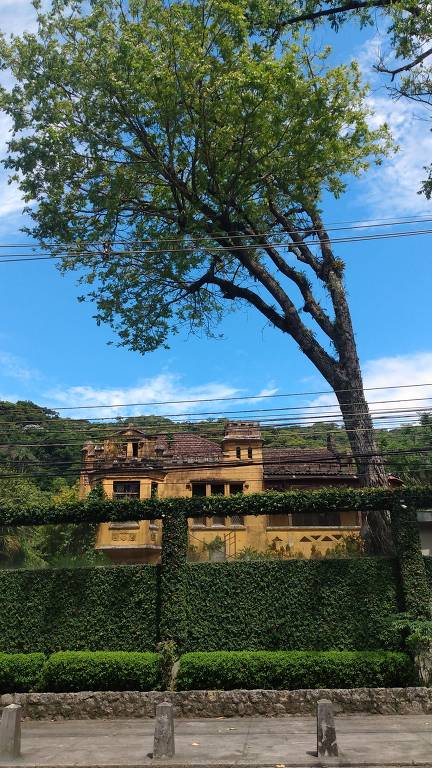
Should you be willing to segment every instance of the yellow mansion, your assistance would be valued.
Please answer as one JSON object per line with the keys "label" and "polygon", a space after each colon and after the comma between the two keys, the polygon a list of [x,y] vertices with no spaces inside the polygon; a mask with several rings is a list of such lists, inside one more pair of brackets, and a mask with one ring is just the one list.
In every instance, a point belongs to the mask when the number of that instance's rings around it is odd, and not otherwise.
{"label": "yellow mansion", "polygon": [[[109,498],[133,497],[143,499],[155,496],[162,498],[238,494],[246,494],[269,490],[310,489],[319,487],[356,485],[358,481],[351,460],[335,450],[330,441],[325,449],[295,449],[263,447],[259,426],[254,422],[227,422],[223,439],[218,442],[191,432],[155,433],[131,427],[120,430],[115,436],[101,444],[86,443],[83,449],[80,495],[84,496],[100,482]],[[189,520],[189,546],[192,558],[199,560],[234,558],[245,547],[260,551],[284,548],[307,557],[313,552],[323,552],[333,547],[345,537],[359,530],[359,517],[354,511],[330,514],[302,514],[267,516],[240,516],[204,518]],[[96,548],[103,551],[117,563],[158,563],[161,550],[161,521],[130,521],[119,523],[103,523],[98,528]]]}

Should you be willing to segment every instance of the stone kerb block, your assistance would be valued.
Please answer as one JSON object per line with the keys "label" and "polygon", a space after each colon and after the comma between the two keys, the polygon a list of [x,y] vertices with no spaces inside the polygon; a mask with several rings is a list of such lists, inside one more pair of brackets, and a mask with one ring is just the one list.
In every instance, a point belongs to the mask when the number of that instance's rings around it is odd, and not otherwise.
{"label": "stone kerb block", "polygon": [[153,759],[157,759],[167,757],[173,757],[175,753],[174,726],[174,709],[172,704],[167,702],[162,702],[156,706],[156,717],[154,739]]}
{"label": "stone kerb block", "polygon": [[322,699],[317,702],[317,751],[318,757],[338,757],[338,748],[334,721],[333,706],[331,701],[327,699]]}
{"label": "stone kerb block", "polygon": [[0,725],[0,757],[19,757],[21,752],[21,705],[12,704],[4,708]]}

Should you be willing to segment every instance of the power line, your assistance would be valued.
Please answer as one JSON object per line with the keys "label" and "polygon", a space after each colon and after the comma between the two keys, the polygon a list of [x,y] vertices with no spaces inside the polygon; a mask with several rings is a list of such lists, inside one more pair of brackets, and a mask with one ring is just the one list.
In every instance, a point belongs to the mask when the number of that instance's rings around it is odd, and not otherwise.
{"label": "power line", "polygon": [[[92,424],[87,427],[82,426],[74,428],[70,425],[54,427],[50,424],[47,428],[41,427],[39,431],[44,433],[44,437],[83,434],[78,442],[81,443],[87,434],[88,439],[103,439],[107,436],[112,438],[119,437],[126,428],[136,429],[147,436],[155,436],[163,434],[191,434],[197,436],[222,438],[224,422],[218,424],[200,421],[201,422],[174,422],[170,425],[155,425],[125,424],[118,427],[114,425],[98,425]],[[264,416],[259,421],[249,422],[263,430],[280,429],[298,430],[319,424],[342,425],[334,432],[341,434],[355,432],[357,428],[346,428],[343,423],[343,417],[335,413],[329,414],[317,414],[293,417],[288,416]],[[373,411],[371,417],[373,422],[382,421],[390,423],[395,421],[399,422],[403,419],[417,419],[421,416],[431,412],[430,407],[418,408],[388,409]],[[247,434],[250,427],[239,424],[236,428],[236,435]],[[12,425],[1,431],[0,425],[0,435],[14,435],[16,431]],[[378,427],[358,428],[366,432],[375,432]],[[10,443],[6,445],[33,445],[29,443]],[[365,411],[346,415],[366,415]],[[19,424],[18,428],[22,432],[29,432]],[[430,426],[418,424],[418,428]],[[49,442],[42,445],[54,445]]]}
{"label": "power line", "polygon": [[[414,449],[399,449],[391,451],[344,454],[338,456],[322,457],[306,459],[305,457],[288,459],[284,457],[266,460],[262,462],[237,460],[220,462],[210,462],[194,463],[180,462],[160,468],[166,471],[179,469],[200,470],[208,470],[216,466],[224,469],[228,469],[258,466],[264,468],[279,465],[294,467],[307,465],[308,467],[316,465],[333,466],[341,470],[351,468],[354,462],[362,459],[366,459],[402,456],[411,456],[423,455],[432,453],[432,445]],[[106,472],[112,473],[112,467],[105,465],[97,466],[90,468],[82,467],[73,462],[59,462],[50,463],[49,469],[66,464],[67,468],[75,465],[76,469],[65,468],[66,473],[75,476],[80,473],[81,467],[84,474],[102,474]],[[124,474],[131,471],[139,473],[140,469],[148,471],[149,467],[141,467],[131,464],[127,467],[117,466],[118,474]],[[29,466],[44,466],[43,462],[28,462]],[[17,476],[6,476],[0,473],[0,480]],[[33,473],[26,473],[23,477],[37,476]],[[44,472],[39,475],[43,477],[49,476]],[[303,476],[303,472],[298,472],[298,476]],[[151,467],[156,471],[159,467]],[[335,474],[340,477],[341,472]],[[7,463],[2,465],[8,467]]]}
{"label": "power line", "polygon": [[[325,417],[320,418],[305,417],[304,420],[281,420],[260,422],[261,429],[266,430],[295,429],[297,426],[297,431],[312,426],[329,423]],[[83,445],[84,436],[76,440],[65,442],[44,442],[40,443],[10,441],[6,443],[0,444],[0,448],[21,447],[65,447]],[[392,411],[377,413],[373,418],[374,423],[378,421],[388,423],[395,421],[399,422],[403,419],[411,419],[418,418],[419,411],[404,410],[396,413]],[[177,430],[171,429],[164,432],[158,431],[141,430],[147,435],[170,434],[189,434],[209,438],[210,435],[220,440],[223,436],[223,432],[210,427],[210,431],[203,427],[203,436],[199,432],[191,432],[183,427]],[[359,432],[370,432],[377,431],[376,427],[359,428],[355,427],[349,428],[344,427],[342,417],[340,416],[331,420],[332,425],[336,424],[337,419],[342,422],[340,428],[334,431],[335,434],[349,434]],[[409,426],[418,426],[418,428],[428,428],[430,425],[415,425],[410,422]],[[114,432],[109,434],[114,438],[120,436]],[[61,431],[52,434],[54,438],[63,432]],[[237,437],[241,439],[242,433],[237,432]],[[248,434],[248,428],[244,427],[244,433]],[[366,412],[352,415],[365,415]],[[324,436],[321,431],[317,435]],[[430,409],[424,409],[428,414]]]}
{"label": "power line", "polygon": [[[91,417],[86,419],[87,422],[110,421],[114,427],[113,419],[120,420],[147,418],[160,421],[162,426],[169,427],[163,420],[170,420],[183,417],[188,425],[197,422],[208,421],[197,417],[208,416],[218,416],[223,419],[228,415],[233,416],[241,414],[268,413],[273,414],[279,412],[320,410],[334,408],[336,404],[318,404],[314,405],[288,406],[277,408],[259,408],[215,411],[188,412],[160,414],[156,415],[143,414],[112,417]],[[46,425],[45,429],[53,428],[57,432],[56,421],[47,416],[45,421],[37,421],[30,416],[21,422],[17,420],[1,420],[1,405],[0,403],[0,430],[6,425],[32,424],[30,425],[42,424]],[[371,413],[373,414],[373,407],[377,405],[392,403],[416,402],[432,400],[432,395],[428,397],[414,397],[373,401],[369,404],[372,408]],[[74,431],[87,430],[87,425],[80,426],[82,420],[71,420],[69,422],[65,421],[62,426],[66,431],[66,426]],[[94,428],[111,428],[111,425],[95,424]],[[148,425],[150,430],[158,425],[153,423]],[[75,421],[78,426],[73,426]]]}
{"label": "power line", "polygon": [[[40,406],[48,410],[55,411],[116,408],[131,407],[145,407],[165,405],[191,404],[213,402],[225,402],[240,401],[247,402],[251,400],[262,400],[274,398],[303,397],[326,395],[333,395],[357,392],[379,391],[425,387],[432,387],[432,382],[425,382],[423,383],[403,384],[369,387],[355,387],[342,389],[280,393],[234,396],[228,396],[208,398],[198,398],[174,400],[155,401],[124,403],[63,406]],[[23,408],[24,406],[14,404],[14,408]]]}
{"label": "power line", "polygon": [[[0,256],[0,264],[11,263],[51,260],[67,258],[74,258],[81,256],[87,259],[96,258],[107,258],[111,256],[117,258],[124,256],[130,257],[152,255],[196,252],[203,249],[195,246],[187,247],[180,248],[144,249],[135,250],[111,251],[106,256],[88,251],[75,251],[59,254],[29,256],[23,253],[18,256],[4,255]],[[302,240],[301,245],[312,247],[342,243],[361,242],[432,234],[432,229],[377,234],[327,239],[316,241]],[[289,243],[273,243],[220,246],[208,246],[212,253],[217,252],[250,250],[250,248],[264,249],[268,247],[292,249],[298,247],[294,241]]]}
{"label": "power line", "polygon": [[[362,220],[355,220],[344,222],[334,222],[323,226],[324,231],[338,231],[397,226],[418,223],[426,223],[432,220],[426,213],[424,217],[402,217],[398,219]],[[287,235],[296,234],[304,230],[311,234],[321,231],[321,228],[311,227],[300,227],[294,230],[284,230],[280,232],[274,229],[263,233],[240,233],[236,236],[243,236],[251,239],[271,236],[275,234]],[[206,242],[211,242],[215,239],[231,239],[237,235],[233,234],[215,234],[215,236],[186,234],[191,241]],[[127,244],[128,240],[110,240],[79,242],[80,245],[92,247],[106,247],[108,242],[110,246]],[[144,239],[139,242],[147,245],[156,242],[184,243],[185,237],[175,237],[169,238],[168,237]],[[40,247],[40,243],[10,243],[6,244],[0,244],[0,248],[35,248]],[[74,247],[69,243],[46,244],[43,248],[44,250],[60,248],[67,248]]]}

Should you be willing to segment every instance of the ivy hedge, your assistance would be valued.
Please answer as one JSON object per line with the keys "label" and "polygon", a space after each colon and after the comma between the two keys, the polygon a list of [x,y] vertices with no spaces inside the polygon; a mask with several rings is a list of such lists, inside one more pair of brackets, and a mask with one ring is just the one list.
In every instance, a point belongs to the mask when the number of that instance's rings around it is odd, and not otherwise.
{"label": "ivy hedge", "polygon": [[397,560],[376,558],[359,559],[234,562],[191,564],[185,567],[185,585],[188,634],[183,650],[192,651],[275,649],[294,650],[355,650],[399,647],[399,636],[389,630],[391,620],[403,607],[399,585]]}
{"label": "ivy hedge", "polygon": [[185,654],[181,657],[176,683],[176,690],[201,690],[270,689],[289,690],[327,688],[400,687],[415,685],[417,680],[412,659],[406,653],[385,651],[365,652],[330,651],[324,652],[292,651],[288,652],[280,651],[274,652],[256,651],[225,652],[202,652]]}
{"label": "ivy hedge", "polygon": [[98,523],[106,521],[124,521],[132,519],[150,520],[161,519],[172,513],[189,517],[220,515],[254,515],[302,512],[326,512],[349,509],[355,511],[391,510],[398,503],[421,509],[432,507],[432,486],[416,486],[392,490],[388,488],[326,489],[311,491],[267,492],[253,494],[238,494],[231,496],[130,500],[85,499],[55,506],[45,505],[20,508],[5,506],[0,507],[0,525],[11,526],[54,524],[61,523]]}
{"label": "ivy hedge", "polygon": [[0,571],[0,651],[11,652],[41,651],[47,654],[62,650],[154,651],[159,640],[174,639],[179,651],[266,649],[355,650],[399,647],[398,637],[388,630],[392,617],[403,609],[397,561],[393,559],[362,558],[350,560],[317,560],[204,563],[189,563],[181,566],[180,583],[172,570],[164,573],[163,566],[140,565],[66,570]]}
{"label": "ivy hedge", "polygon": [[25,652],[38,651],[46,653],[62,650],[109,650],[140,651],[153,650],[157,641],[158,623],[158,569],[151,566],[118,566],[120,567],[69,569],[0,571],[0,651],[13,652]]}

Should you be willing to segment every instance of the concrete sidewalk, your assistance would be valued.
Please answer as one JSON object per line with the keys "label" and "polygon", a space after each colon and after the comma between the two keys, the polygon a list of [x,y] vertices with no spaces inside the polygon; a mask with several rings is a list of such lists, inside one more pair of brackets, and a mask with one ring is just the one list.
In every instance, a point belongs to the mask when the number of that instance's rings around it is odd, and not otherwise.
{"label": "concrete sidewalk", "polygon": [[[36,722],[24,722],[22,728],[22,757],[16,761],[0,761],[1,766],[36,766],[94,768],[128,768],[153,765],[164,766],[222,767],[237,766],[241,768],[270,766],[274,768],[322,765],[316,756],[316,722],[314,718],[287,716],[282,718],[268,719],[264,718],[180,720],[176,721],[176,756],[171,760],[153,761],[151,755],[153,747],[154,720],[140,720]],[[421,715],[391,716],[354,715],[336,717],[336,725],[340,755],[339,759],[326,760],[325,765],[392,766],[420,765],[432,767],[432,716]]]}

